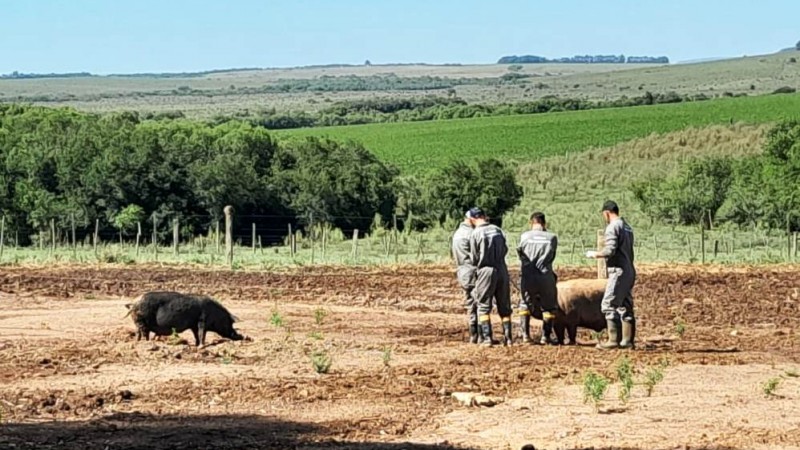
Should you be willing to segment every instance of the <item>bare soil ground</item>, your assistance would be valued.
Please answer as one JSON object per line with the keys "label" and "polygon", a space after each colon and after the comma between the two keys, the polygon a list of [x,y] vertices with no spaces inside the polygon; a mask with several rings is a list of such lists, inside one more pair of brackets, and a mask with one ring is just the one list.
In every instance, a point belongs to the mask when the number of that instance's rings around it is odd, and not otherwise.
{"label": "bare soil ground", "polygon": [[[90,449],[305,448],[401,449],[456,448],[519,448],[526,443],[544,449],[613,448],[779,448],[800,449],[800,336],[800,276],[797,268],[643,268],[635,293],[640,327],[640,348],[628,353],[640,383],[646,371],[667,360],[664,379],[648,397],[639,384],[626,404],[617,399],[618,384],[613,385],[598,410],[583,401],[581,379],[591,369],[614,379],[621,352],[601,352],[591,347],[594,338],[583,332],[578,347],[515,346],[484,349],[466,344],[465,321],[453,272],[447,267],[351,268],[308,268],[280,273],[215,271],[168,267],[72,267],[3,267],[0,280],[0,448]],[[172,289],[213,294],[241,319],[237,327],[253,341],[229,342],[210,334],[212,344],[201,350],[171,338],[137,343],[123,304],[144,291],[156,289]],[[494,407],[463,406],[452,399],[452,392],[483,393],[503,400]],[[320,375],[312,369],[311,354],[322,349],[333,358],[330,373]],[[563,270],[560,278],[592,277],[592,272]],[[772,379],[780,380],[771,395],[765,395],[763,384]],[[328,312],[318,324],[315,316],[320,308]],[[676,321],[686,329],[682,336],[676,336]]]}

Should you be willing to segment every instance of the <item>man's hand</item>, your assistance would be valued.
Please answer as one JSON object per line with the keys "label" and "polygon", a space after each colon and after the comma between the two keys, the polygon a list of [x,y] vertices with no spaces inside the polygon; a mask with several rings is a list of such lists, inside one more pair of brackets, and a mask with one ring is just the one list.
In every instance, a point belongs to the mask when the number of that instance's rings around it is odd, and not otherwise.
{"label": "man's hand", "polygon": [[590,259],[597,259],[598,257],[598,252],[596,251],[590,250],[586,252],[585,256]]}

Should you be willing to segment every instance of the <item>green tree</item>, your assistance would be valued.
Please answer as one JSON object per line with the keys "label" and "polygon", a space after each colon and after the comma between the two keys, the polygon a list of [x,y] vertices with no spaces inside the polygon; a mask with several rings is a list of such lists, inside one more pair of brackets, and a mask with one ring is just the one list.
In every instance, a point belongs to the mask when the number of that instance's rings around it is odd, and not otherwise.
{"label": "green tree", "polygon": [[120,232],[120,236],[121,236],[134,229],[145,217],[144,211],[139,205],[129,205],[124,208],[113,218],[112,223]]}
{"label": "green tree", "polygon": [[474,206],[479,206],[492,218],[501,221],[504,214],[518,205],[523,193],[521,186],[516,181],[516,174],[510,167],[495,159],[478,160],[474,165],[469,165],[462,161],[456,161],[429,176],[424,183],[424,211],[431,219],[441,223],[448,218],[460,218],[466,210]]}

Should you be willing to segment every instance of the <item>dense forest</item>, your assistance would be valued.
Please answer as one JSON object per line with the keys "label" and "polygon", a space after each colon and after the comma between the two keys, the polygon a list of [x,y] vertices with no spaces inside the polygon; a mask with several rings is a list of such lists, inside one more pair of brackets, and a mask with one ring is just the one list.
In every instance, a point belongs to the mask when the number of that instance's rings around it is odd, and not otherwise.
{"label": "dense forest", "polygon": [[[84,114],[68,108],[55,109],[20,105],[0,105],[0,208],[8,226],[36,231],[47,229],[51,219],[64,229],[72,219],[83,228],[99,220],[103,226],[125,227],[152,217],[179,219],[188,232],[201,232],[222,217],[225,205],[232,205],[238,215],[259,215],[273,217],[276,222],[303,225],[312,221],[330,224],[350,233],[353,229],[368,230],[374,223],[391,224],[393,214],[414,215],[416,228],[426,227],[451,216],[458,216],[481,199],[481,192],[463,192],[464,173],[475,173],[469,166],[456,164],[457,172],[447,168],[422,181],[401,175],[397,169],[379,160],[359,143],[310,138],[276,142],[265,128],[235,120],[212,124],[180,119],[146,120],[131,112],[102,115]],[[522,195],[513,171],[497,161],[477,161],[493,176],[484,183],[501,199],[485,206],[497,218],[517,204]]]}

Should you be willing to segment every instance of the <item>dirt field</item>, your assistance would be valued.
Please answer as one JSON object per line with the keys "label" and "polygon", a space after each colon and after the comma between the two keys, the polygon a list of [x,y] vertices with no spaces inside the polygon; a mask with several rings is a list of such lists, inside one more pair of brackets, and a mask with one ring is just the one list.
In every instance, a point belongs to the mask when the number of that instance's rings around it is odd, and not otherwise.
{"label": "dirt field", "polygon": [[[446,267],[363,268],[310,268],[282,273],[212,271],[140,266],[124,268],[37,268],[3,267],[0,276],[0,449],[49,449],[351,448],[356,449],[513,448],[532,443],[537,449],[620,448],[800,449],[800,298],[798,268],[715,269],[711,268],[643,268],[635,291],[639,321],[639,349],[629,353],[640,381],[646,370],[668,360],[663,379],[649,398],[638,384],[627,405],[618,400],[615,382],[598,411],[583,402],[581,379],[590,368],[614,379],[621,352],[601,352],[591,347],[593,337],[584,331],[578,347],[515,346],[484,349],[466,344],[466,331],[454,274]],[[216,295],[242,321],[236,326],[253,341],[228,342],[209,334],[211,345],[199,350],[173,338],[137,343],[123,304],[151,289],[178,289]],[[463,406],[450,397],[453,392],[482,393],[502,399],[493,407]],[[310,353],[323,349],[333,358],[329,374],[319,375],[312,368]],[[762,385],[772,378],[780,380],[772,395],[766,396]],[[561,279],[593,276],[591,272],[561,271]],[[314,314],[319,307],[328,312],[318,324]]]}

